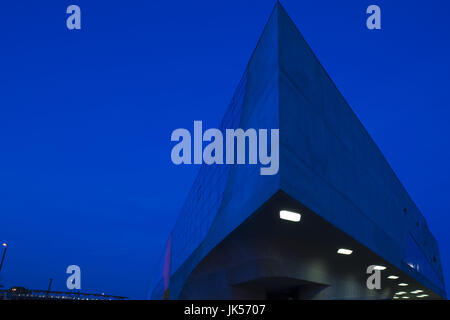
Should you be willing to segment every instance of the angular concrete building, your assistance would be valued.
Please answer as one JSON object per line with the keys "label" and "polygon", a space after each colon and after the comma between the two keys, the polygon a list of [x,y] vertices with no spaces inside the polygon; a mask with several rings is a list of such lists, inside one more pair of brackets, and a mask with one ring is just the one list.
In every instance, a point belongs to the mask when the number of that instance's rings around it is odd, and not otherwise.
{"label": "angular concrete building", "polygon": [[[426,221],[376,145],[338,90],[281,5],[277,3],[272,13],[219,128],[280,128],[280,168],[277,175],[262,177],[256,165],[202,165],[168,241],[149,294],[150,299],[401,299],[438,299],[446,297],[438,245],[428,228]],[[369,275],[365,272],[369,266],[379,266],[381,279],[381,289],[367,289],[366,282]],[[290,217],[279,213],[284,210],[295,213]]]}

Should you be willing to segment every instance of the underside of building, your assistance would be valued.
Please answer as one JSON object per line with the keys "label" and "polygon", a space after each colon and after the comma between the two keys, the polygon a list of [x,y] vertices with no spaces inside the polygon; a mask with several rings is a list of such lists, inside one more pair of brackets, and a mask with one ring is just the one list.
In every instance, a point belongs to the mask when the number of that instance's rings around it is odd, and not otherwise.
{"label": "underside of building", "polygon": [[[259,165],[202,165],[168,240],[149,294],[150,299],[438,299],[446,297],[438,246],[422,215],[376,145],[336,87],[281,5],[277,2],[219,128],[223,130],[230,128],[280,129],[279,172],[272,176],[260,175]],[[381,277],[381,289],[368,289],[368,266],[377,266]],[[283,219],[281,211],[293,213],[296,219]],[[345,254],[339,254],[338,249],[344,249]]]}

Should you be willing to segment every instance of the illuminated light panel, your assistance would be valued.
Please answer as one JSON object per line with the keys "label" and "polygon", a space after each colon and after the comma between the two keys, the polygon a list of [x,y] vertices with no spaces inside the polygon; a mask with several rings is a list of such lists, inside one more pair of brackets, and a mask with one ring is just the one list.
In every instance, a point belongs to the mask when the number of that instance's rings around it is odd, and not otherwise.
{"label": "illuminated light panel", "polygon": [[409,299],[409,297],[407,296],[403,296],[402,299]]}
{"label": "illuminated light panel", "polygon": [[299,222],[301,218],[301,215],[298,213],[293,212],[285,210],[281,210],[280,213],[280,217],[281,219],[290,221],[295,222]]}
{"label": "illuminated light panel", "polygon": [[394,296],[393,299],[399,299],[399,297],[398,296]]}
{"label": "illuminated light panel", "polygon": [[387,268],[385,266],[377,265],[372,269],[377,270],[384,270]]}
{"label": "illuminated light panel", "polygon": [[401,291],[396,293],[394,294],[396,295],[402,295],[408,293],[406,292]]}
{"label": "illuminated light panel", "polygon": [[393,275],[391,275],[386,278],[394,280],[399,278],[400,277]]}
{"label": "illuminated light panel", "polygon": [[400,283],[397,285],[402,286],[408,286],[408,284],[406,283]]}
{"label": "illuminated light panel", "polygon": [[338,249],[337,253],[340,254],[345,255],[349,255],[353,253],[353,250],[343,248],[339,248],[341,249]]}
{"label": "illuminated light panel", "polygon": [[411,291],[412,294],[416,294],[421,293],[424,291],[422,290],[414,290],[416,291]]}
{"label": "illuminated light panel", "polygon": [[421,294],[423,295],[419,295],[416,297],[421,298],[429,296],[426,294]]}

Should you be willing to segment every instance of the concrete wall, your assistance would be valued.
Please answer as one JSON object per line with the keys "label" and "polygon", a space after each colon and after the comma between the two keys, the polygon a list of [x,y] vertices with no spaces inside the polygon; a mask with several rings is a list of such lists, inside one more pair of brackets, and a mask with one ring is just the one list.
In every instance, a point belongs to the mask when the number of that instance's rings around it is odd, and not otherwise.
{"label": "concrete wall", "polygon": [[279,96],[281,151],[281,189],[289,194],[342,230],[401,269],[413,275],[424,270],[424,266],[413,269],[408,266],[405,255],[408,236],[413,237],[426,258],[436,276],[429,274],[424,276],[435,279],[434,284],[426,283],[437,290],[444,288],[438,247],[436,242],[426,226],[425,220],[382,154],[344,99],[284,10],[280,7],[278,20],[279,48]]}
{"label": "concrete wall", "polygon": [[[319,215],[382,257],[441,294],[445,296],[438,246],[427,227],[425,220],[375,144],[335,86],[282,7],[278,3],[272,13],[219,128],[280,128],[280,173],[274,176],[261,176],[257,165],[219,165],[202,167],[175,225],[168,251],[170,255],[170,265],[161,263],[156,273],[162,275],[164,269],[170,269],[170,298],[179,298],[187,279],[204,257],[274,194],[281,189]],[[160,297],[165,289],[160,276],[154,282],[153,298]],[[421,254],[426,257],[419,262],[413,260],[414,269],[405,264]],[[408,244],[411,237],[417,245],[412,249]],[[407,255],[411,250],[420,254]],[[423,264],[429,264],[429,268],[424,268]]]}

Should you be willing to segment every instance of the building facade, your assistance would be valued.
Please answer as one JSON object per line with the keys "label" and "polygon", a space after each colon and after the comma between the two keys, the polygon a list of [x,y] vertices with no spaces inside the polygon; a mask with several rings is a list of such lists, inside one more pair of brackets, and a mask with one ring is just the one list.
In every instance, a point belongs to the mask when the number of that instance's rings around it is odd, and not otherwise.
{"label": "building facade", "polygon": [[[394,299],[446,298],[445,288],[437,242],[429,231],[424,218],[378,148],[332,81],[281,5],[277,2],[220,125],[220,129],[235,128],[280,128],[280,167],[277,175],[261,176],[257,165],[202,165],[168,240],[149,294],[150,299]],[[366,284],[368,266],[379,266],[381,279],[381,289],[370,290]],[[284,210],[298,214],[299,221],[282,220],[279,213]],[[338,249],[347,249],[346,254],[339,254]]]}

